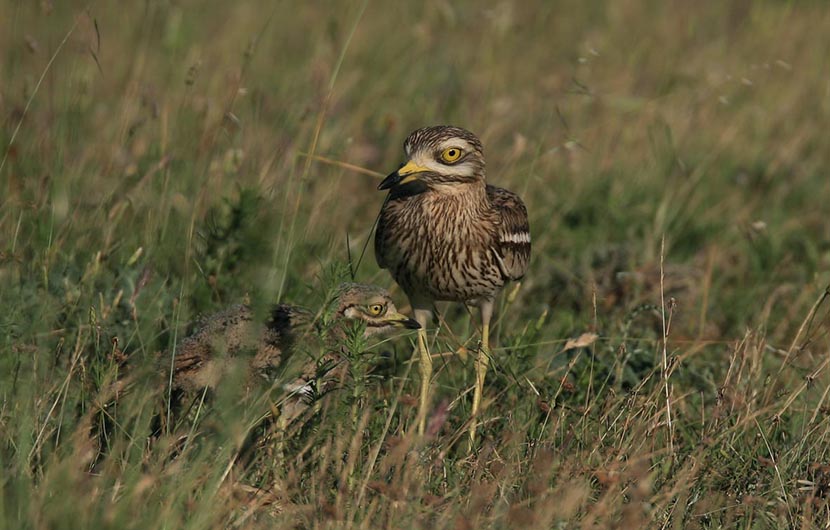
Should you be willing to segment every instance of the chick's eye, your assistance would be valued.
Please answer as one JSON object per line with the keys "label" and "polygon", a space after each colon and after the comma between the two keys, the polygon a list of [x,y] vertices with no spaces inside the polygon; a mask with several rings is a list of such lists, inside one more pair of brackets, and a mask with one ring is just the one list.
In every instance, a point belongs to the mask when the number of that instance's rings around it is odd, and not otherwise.
{"label": "chick's eye", "polygon": [[383,311],[384,310],[384,306],[380,304],[373,304],[369,306],[368,305],[369,312],[372,316],[376,316],[380,315]]}
{"label": "chick's eye", "polygon": [[441,157],[443,161],[448,163],[452,163],[458,160],[461,156],[462,152],[459,148],[452,147],[446,149],[442,152]]}

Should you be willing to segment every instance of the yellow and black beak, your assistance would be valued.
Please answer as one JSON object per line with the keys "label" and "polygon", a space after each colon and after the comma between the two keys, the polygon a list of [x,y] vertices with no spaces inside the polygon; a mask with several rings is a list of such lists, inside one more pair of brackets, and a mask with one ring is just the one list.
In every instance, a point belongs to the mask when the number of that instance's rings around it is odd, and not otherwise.
{"label": "yellow and black beak", "polygon": [[421,327],[419,323],[415,320],[404,315],[400,313],[395,312],[393,313],[389,313],[385,316],[385,320],[391,324],[395,326],[404,328],[409,329],[420,329]]}
{"label": "yellow and black beak", "polygon": [[378,186],[378,190],[384,190],[409,183],[417,180],[417,174],[428,171],[430,170],[428,168],[418,165],[412,161],[410,161],[403,165],[396,171],[387,176]]}

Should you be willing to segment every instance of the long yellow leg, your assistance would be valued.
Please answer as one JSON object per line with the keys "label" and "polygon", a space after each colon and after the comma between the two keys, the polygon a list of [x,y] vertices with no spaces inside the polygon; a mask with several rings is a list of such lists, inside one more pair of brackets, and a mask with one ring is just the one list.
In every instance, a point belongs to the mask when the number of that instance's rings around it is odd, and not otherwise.
{"label": "long yellow leg", "polygon": [[425,431],[427,415],[430,403],[429,397],[433,365],[428,346],[427,326],[432,321],[432,312],[429,306],[413,304],[414,310],[414,316],[421,326],[418,332],[418,342],[419,370],[421,378],[420,384],[420,388],[417,431],[419,435],[423,435]]}
{"label": "long yellow leg", "polygon": [[418,434],[423,435],[425,431],[426,419],[429,403],[429,394],[433,365],[427,344],[427,330],[423,328],[418,331],[419,369],[421,378],[420,385],[420,394],[418,416]]}
{"label": "long yellow leg", "polygon": [[474,390],[471,421],[469,430],[470,444],[471,449],[474,447],[478,420],[478,415],[481,404],[486,373],[488,369],[490,353],[489,338],[489,325],[493,309],[493,301],[482,303],[481,308],[482,326],[481,345],[475,362],[476,384]]}
{"label": "long yellow leg", "polygon": [[485,378],[488,367],[490,351],[489,350],[489,325],[484,325],[482,331],[482,336],[481,345],[475,363],[475,370],[476,380],[473,399],[472,410],[472,416],[469,431],[471,445],[475,443],[476,434],[478,419],[478,414],[482,399]]}

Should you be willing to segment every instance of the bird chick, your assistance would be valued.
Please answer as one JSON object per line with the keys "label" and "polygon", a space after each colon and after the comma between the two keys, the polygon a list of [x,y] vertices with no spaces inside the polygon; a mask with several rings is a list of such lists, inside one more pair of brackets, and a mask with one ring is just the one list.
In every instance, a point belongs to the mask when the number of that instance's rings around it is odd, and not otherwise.
{"label": "bird chick", "polygon": [[[419,329],[418,322],[399,313],[387,290],[377,286],[349,283],[340,285],[334,297],[318,315],[299,307],[281,304],[273,307],[265,323],[256,322],[253,310],[248,305],[236,305],[202,320],[198,325],[196,331],[179,344],[173,363],[172,387],[189,393],[216,387],[234,364],[242,360],[252,375],[270,378],[284,367],[297,343],[308,340],[326,329],[330,344],[325,345],[331,355],[340,351],[331,344],[343,339],[347,326],[363,326],[363,337],[378,336],[402,329]],[[302,370],[305,375],[316,371],[309,366]]]}

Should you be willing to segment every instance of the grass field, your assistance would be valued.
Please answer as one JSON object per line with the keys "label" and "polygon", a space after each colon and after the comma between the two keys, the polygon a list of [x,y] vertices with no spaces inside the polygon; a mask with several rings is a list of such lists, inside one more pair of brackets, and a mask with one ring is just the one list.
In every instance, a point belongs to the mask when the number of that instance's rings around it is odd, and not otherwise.
{"label": "grass field", "polygon": [[[656,1],[460,2],[29,2],[3,0],[0,7],[0,515],[6,528],[828,528],[830,520],[830,222],[830,40],[830,5],[776,0],[705,2]],[[499,302],[480,446],[471,454],[465,444],[470,405],[477,331],[463,306],[445,305],[434,348],[437,375],[430,433],[424,440],[412,434],[418,386],[410,333],[377,345],[350,340],[353,380],[304,423],[272,432],[244,459],[243,443],[284,395],[279,385],[244,393],[232,378],[186,422],[157,430],[158,415],[168,406],[169,384],[157,367],[169,365],[171,351],[195,317],[247,299],[260,311],[277,300],[317,308],[344,278],[384,285],[407,313],[405,296],[364,247],[383,199],[376,184],[402,161],[402,140],[415,127],[448,122],[475,131],[485,143],[489,182],[519,192],[529,208],[534,248],[529,274]],[[125,393],[111,392],[126,370],[142,374]]]}

